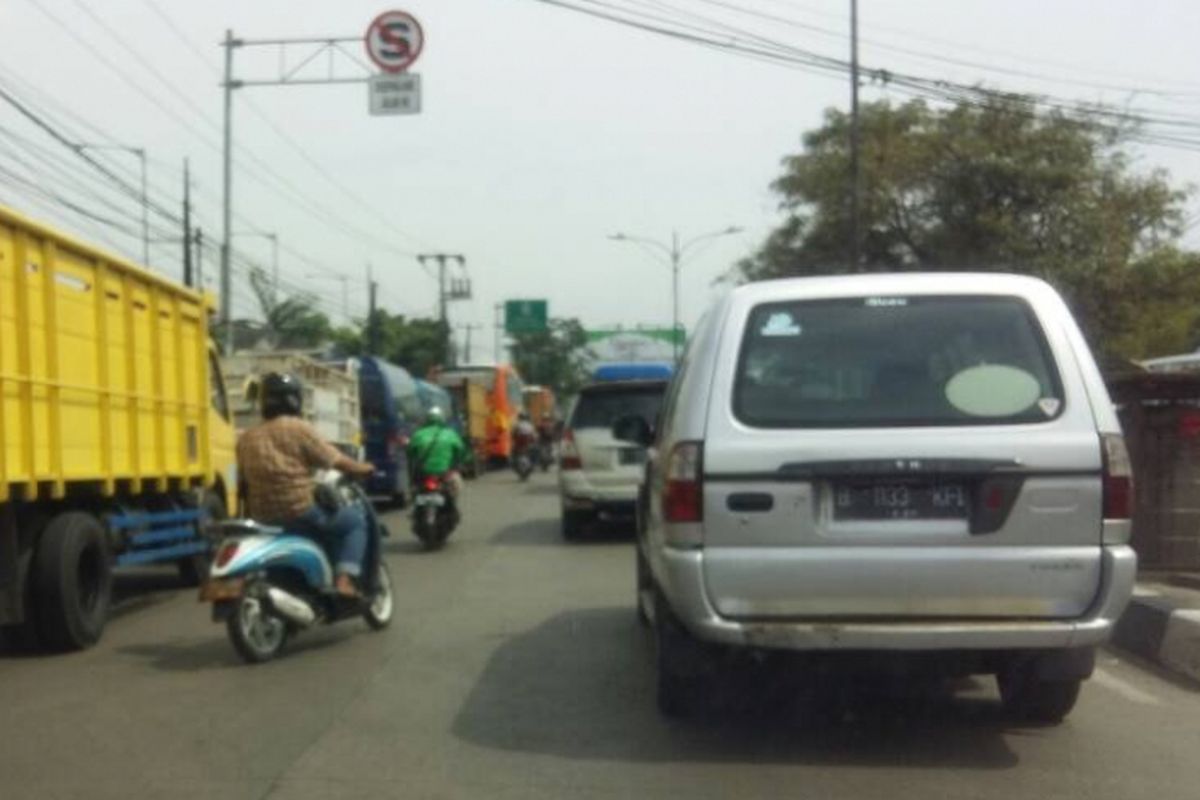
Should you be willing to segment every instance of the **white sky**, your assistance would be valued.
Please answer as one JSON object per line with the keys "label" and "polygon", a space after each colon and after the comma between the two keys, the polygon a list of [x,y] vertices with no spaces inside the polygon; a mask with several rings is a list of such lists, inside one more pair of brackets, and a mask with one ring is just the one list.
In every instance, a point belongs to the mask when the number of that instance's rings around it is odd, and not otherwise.
{"label": "white sky", "polygon": [[[475,356],[490,355],[493,304],[508,298],[547,297],[554,316],[578,316],[589,326],[670,324],[670,272],[636,247],[606,240],[616,230],[666,240],[675,227],[686,237],[737,224],[746,230],[699,251],[684,267],[682,302],[684,323],[693,322],[714,291],[713,281],[779,221],[769,184],[805,130],[817,125],[826,106],[847,104],[848,82],[748,60],[606,23],[529,0],[407,0],[398,6],[416,14],[426,28],[426,49],[413,70],[424,77],[424,112],[416,117],[369,117],[364,85],[252,88],[235,93],[235,141],[321,209],[314,216],[270,192],[239,168],[235,175],[235,213],[260,230],[277,231],[285,246],[328,270],[360,277],[369,261],[383,286],[382,303],[391,310],[432,314],[436,286],[407,253],[439,249],[466,254],[476,297],[451,307],[455,323],[479,323]],[[221,93],[216,75],[149,8],[154,1],[213,65],[226,27],[245,39],[360,34],[385,4],[355,0],[304,3],[297,0],[0,0],[0,85],[16,78],[121,142],[148,148],[153,183],[166,203],[178,197],[180,161],[190,156],[206,235],[219,235]],[[863,64],[971,83],[1133,105],[1200,121],[1200,59],[1195,46],[1200,4],[1186,0],[1005,0],[860,0]],[[828,56],[846,56],[846,0],[723,0],[833,33],[741,17],[707,0],[663,0],[663,4],[727,20]],[[1179,182],[1200,183],[1200,153],[1158,148],[1138,150],[1139,165],[1163,167]],[[307,277],[318,269],[286,252],[281,259],[285,279],[317,290],[335,318],[342,309],[338,282]],[[0,200],[96,239],[103,230],[39,206],[0,175]],[[237,78],[273,77],[276,52],[237,51]],[[57,17],[185,124],[155,106],[42,12]],[[353,196],[333,186],[246,107],[251,102]],[[1043,81],[908,55],[879,45],[1045,76]],[[177,245],[162,245],[154,251],[154,266],[178,275]],[[45,143],[6,106],[0,104],[0,125]],[[245,237],[235,244],[266,264],[270,251],[267,241]],[[142,64],[81,9],[89,8],[141,56]],[[129,256],[141,252],[137,238],[106,233]],[[366,287],[352,282],[351,312],[362,313]],[[133,174],[133,161],[109,153],[107,161]],[[1089,87],[1089,83],[1139,88],[1144,94]],[[238,309],[250,309],[245,287],[236,294]],[[346,224],[371,231],[371,241],[346,229]],[[866,88],[863,99],[880,97],[880,89]],[[188,108],[168,85],[196,106]]]}

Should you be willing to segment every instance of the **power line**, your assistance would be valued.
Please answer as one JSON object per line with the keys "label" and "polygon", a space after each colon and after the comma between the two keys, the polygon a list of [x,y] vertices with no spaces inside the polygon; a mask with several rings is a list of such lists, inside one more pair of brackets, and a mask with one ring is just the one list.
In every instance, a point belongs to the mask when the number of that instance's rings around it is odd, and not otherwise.
{"label": "power line", "polygon": [[[1018,99],[1032,106],[1036,105],[1116,130],[1131,140],[1191,150],[1200,149],[1200,139],[1183,135],[1189,132],[1200,133],[1200,120],[1155,116],[1140,110],[1122,110],[1100,104],[1059,99],[1039,94],[1014,94],[942,80],[931,79],[885,69],[865,68],[861,71],[888,89],[894,89],[920,97],[983,107],[999,98],[1011,100]],[[703,30],[693,23],[679,23],[662,15],[631,9],[600,0],[536,0],[541,3],[675,39],[827,76],[835,75],[841,78],[850,68],[844,60],[801,49],[773,39],[741,30],[709,19],[710,27]],[[1129,129],[1134,125],[1170,127],[1183,133]]]}

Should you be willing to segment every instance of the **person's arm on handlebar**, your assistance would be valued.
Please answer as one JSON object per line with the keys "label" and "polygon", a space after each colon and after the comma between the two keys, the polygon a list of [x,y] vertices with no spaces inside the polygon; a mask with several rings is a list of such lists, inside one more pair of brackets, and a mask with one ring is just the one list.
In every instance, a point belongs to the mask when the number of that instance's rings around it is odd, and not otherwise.
{"label": "person's arm on handlebar", "polygon": [[373,474],[374,469],[373,465],[350,458],[322,438],[311,425],[305,425],[302,430],[301,450],[312,469],[336,469],[348,475],[363,477]]}

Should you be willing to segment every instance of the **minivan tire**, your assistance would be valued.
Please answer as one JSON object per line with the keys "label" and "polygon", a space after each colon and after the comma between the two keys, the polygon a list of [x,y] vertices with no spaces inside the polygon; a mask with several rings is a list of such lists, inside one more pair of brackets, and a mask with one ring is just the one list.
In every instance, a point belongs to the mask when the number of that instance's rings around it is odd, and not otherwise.
{"label": "minivan tire", "polygon": [[1003,705],[1008,714],[1019,721],[1040,724],[1059,724],[1075,706],[1081,689],[1082,679],[1049,680],[1038,678],[1027,670],[1018,669],[999,673],[997,680]]}
{"label": "minivan tire", "polygon": [[644,593],[652,589],[652,583],[650,569],[643,552],[640,541],[635,543],[636,562],[635,591],[635,604],[637,620],[641,626],[648,627],[651,621],[643,602]]}
{"label": "minivan tire", "polygon": [[710,657],[702,643],[694,639],[679,621],[660,592],[655,592],[654,628],[656,651],[656,699],[659,712],[670,718],[686,718],[695,715],[704,699],[711,666]]}
{"label": "minivan tire", "polygon": [[562,535],[565,540],[571,541],[577,540],[581,535],[587,520],[586,512],[564,510],[562,511],[561,528]]}

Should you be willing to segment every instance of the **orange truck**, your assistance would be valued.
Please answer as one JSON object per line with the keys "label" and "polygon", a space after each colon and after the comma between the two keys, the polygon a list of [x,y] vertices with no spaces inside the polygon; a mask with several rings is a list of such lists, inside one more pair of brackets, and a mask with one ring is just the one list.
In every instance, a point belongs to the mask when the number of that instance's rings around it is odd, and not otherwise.
{"label": "orange truck", "polygon": [[536,385],[524,388],[524,405],[532,420],[536,425],[541,421],[544,415],[548,415],[553,419],[556,409],[556,399],[554,393],[549,387]]}

